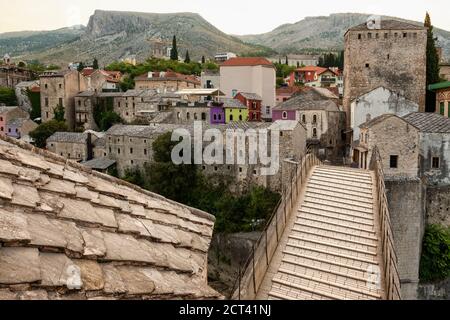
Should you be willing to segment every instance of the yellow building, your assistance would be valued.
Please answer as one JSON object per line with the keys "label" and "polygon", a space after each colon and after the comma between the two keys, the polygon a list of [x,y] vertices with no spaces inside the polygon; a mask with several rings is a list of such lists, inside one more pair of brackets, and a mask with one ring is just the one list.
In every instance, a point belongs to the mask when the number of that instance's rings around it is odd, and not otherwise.
{"label": "yellow building", "polygon": [[225,122],[227,123],[239,121],[248,121],[249,112],[246,106],[242,104],[239,100],[235,99],[221,99],[221,103],[222,101],[224,103],[223,107],[225,110]]}

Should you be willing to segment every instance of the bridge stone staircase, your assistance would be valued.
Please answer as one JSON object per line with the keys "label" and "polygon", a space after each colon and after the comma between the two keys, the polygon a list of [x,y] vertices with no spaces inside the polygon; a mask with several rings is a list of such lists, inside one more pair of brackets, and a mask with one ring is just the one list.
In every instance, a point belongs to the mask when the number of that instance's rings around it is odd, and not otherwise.
{"label": "bridge stone staircase", "polygon": [[374,206],[374,186],[372,172],[339,167],[321,166],[315,168],[307,183],[305,193],[291,227],[286,233],[278,248],[282,252],[274,257],[272,272],[265,275],[271,279],[260,289],[259,298],[280,299],[350,299],[354,300],[383,298],[381,286],[376,284],[376,274],[381,260],[378,249],[377,224]]}

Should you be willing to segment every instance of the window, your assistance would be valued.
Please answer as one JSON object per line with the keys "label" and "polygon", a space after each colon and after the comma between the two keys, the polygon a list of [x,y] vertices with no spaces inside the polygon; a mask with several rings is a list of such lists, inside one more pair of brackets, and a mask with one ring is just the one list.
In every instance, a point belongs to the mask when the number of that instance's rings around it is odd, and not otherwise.
{"label": "window", "polygon": [[432,160],[432,169],[439,169],[440,167],[440,158],[438,157],[433,157]]}
{"label": "window", "polygon": [[59,89],[62,89],[62,84],[59,84]]}
{"label": "window", "polygon": [[133,154],[133,148],[130,148],[130,154]]}
{"label": "window", "polygon": [[239,170],[240,173],[244,172],[243,171],[242,167],[240,167]]}
{"label": "window", "polygon": [[362,35],[360,34],[358,34],[358,39],[361,40],[362,39]]}
{"label": "window", "polygon": [[194,120],[198,120],[197,113],[194,113]]}
{"label": "window", "polygon": [[403,38],[407,38],[407,33],[405,33],[407,32],[403,33]]}
{"label": "window", "polygon": [[388,33],[384,33],[384,39],[388,39]]}
{"label": "window", "polygon": [[186,119],[189,120],[190,119],[190,115],[189,111],[186,115]]}
{"label": "window", "polygon": [[11,133],[11,128],[8,128],[8,132]]}
{"label": "window", "polygon": [[242,121],[243,119],[242,115],[239,115],[239,121]]}
{"label": "window", "polygon": [[387,57],[388,61],[390,58],[390,54],[388,54]]}
{"label": "window", "polygon": [[134,165],[134,160],[132,160],[130,161],[131,165]]}
{"label": "window", "polygon": [[283,111],[282,115],[282,119],[286,120],[288,117],[288,113],[285,111]]}
{"label": "window", "polygon": [[372,37],[372,33],[368,33],[368,39],[371,39]]}
{"label": "window", "polygon": [[315,128],[313,128],[313,138],[317,138],[317,129]]}
{"label": "window", "polygon": [[316,124],[317,122],[317,115],[314,115],[313,118],[313,124]]}
{"label": "window", "polygon": [[443,115],[445,114],[445,106],[444,102],[440,102],[440,114]]}
{"label": "window", "polygon": [[269,106],[267,106],[266,109],[266,114],[268,114],[269,115],[271,111],[271,107]]}
{"label": "window", "polygon": [[201,115],[202,119],[202,121],[206,121],[206,113],[202,113]]}
{"label": "window", "polygon": [[398,168],[398,156],[396,155],[391,155],[390,158],[390,167],[391,169],[395,169]]}
{"label": "window", "polygon": [[45,84],[45,89],[49,88],[48,87],[48,84]]}
{"label": "window", "polygon": [[121,152],[120,148],[118,148],[118,154],[122,153]]}
{"label": "window", "polygon": [[306,123],[306,115],[303,114],[302,117],[302,123]]}
{"label": "window", "polygon": [[216,121],[217,121],[217,116],[215,113],[213,116],[213,120]]}
{"label": "window", "polygon": [[233,122],[233,115],[231,113],[229,118],[231,122],[232,120]]}
{"label": "window", "polygon": [[144,155],[147,155],[147,149],[144,149]]}
{"label": "window", "polygon": [[368,64],[367,62],[365,65],[366,68],[369,68],[370,66],[369,62]]}
{"label": "window", "polygon": [[49,104],[49,99],[47,98],[45,98],[45,106],[47,106],[48,108]]}
{"label": "window", "polygon": [[81,100],[78,100],[78,106],[81,106]]}

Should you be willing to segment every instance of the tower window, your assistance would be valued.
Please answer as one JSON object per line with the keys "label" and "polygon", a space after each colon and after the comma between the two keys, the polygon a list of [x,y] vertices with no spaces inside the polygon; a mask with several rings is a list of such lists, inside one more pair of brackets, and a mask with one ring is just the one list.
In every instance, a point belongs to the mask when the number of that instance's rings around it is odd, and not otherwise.
{"label": "tower window", "polygon": [[366,68],[369,68],[370,66],[369,62],[368,64],[367,62],[365,65]]}
{"label": "tower window", "polygon": [[440,158],[438,157],[433,157],[432,160],[432,169],[439,169],[440,167]]}
{"label": "tower window", "polygon": [[398,168],[398,156],[396,155],[391,155],[390,158],[390,167],[391,169],[395,169]]}

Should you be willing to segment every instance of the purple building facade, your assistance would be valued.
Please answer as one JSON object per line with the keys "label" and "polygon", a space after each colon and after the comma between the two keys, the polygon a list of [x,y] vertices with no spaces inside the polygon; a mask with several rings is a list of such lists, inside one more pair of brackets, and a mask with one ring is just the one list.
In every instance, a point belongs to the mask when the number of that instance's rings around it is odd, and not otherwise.
{"label": "purple building facade", "polygon": [[272,114],[272,121],[274,122],[280,120],[297,120],[297,111],[295,110],[286,110],[274,108]]}
{"label": "purple building facade", "polygon": [[225,109],[223,108],[223,104],[220,105],[212,104],[210,108],[210,118],[211,116],[210,123],[213,124],[225,124]]}

